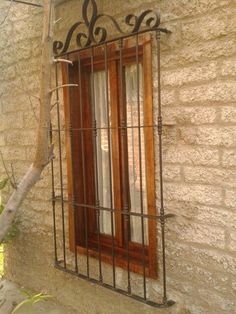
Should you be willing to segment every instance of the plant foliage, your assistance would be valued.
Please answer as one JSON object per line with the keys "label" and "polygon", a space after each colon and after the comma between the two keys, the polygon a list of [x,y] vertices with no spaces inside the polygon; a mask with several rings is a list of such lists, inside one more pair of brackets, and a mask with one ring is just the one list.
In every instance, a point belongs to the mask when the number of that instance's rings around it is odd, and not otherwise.
{"label": "plant foliage", "polygon": [[25,290],[21,290],[22,295],[23,295],[27,298],[21,302],[16,306],[12,312],[12,314],[16,313],[18,310],[27,305],[29,305],[31,312],[33,308],[33,305],[39,302],[48,300],[49,298],[53,298],[51,297],[53,296],[41,293],[40,293],[33,295],[27,291]]}

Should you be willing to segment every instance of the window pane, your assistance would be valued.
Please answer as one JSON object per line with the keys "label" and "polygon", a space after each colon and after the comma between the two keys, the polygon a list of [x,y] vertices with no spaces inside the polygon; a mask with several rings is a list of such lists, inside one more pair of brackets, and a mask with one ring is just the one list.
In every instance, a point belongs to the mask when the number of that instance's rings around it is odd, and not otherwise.
{"label": "window pane", "polygon": [[[106,75],[105,71],[99,71],[94,73],[94,83],[95,113],[97,125],[97,156],[98,178],[98,190],[100,205],[102,207],[111,208],[111,191],[110,180],[112,180],[112,175],[110,172],[110,165],[109,167],[110,156],[108,138],[109,140],[108,131],[107,98],[106,94]],[[111,235],[111,214],[109,211],[101,210],[100,215],[100,232],[102,233]],[[110,116],[110,109],[109,114]]]}
{"label": "window pane", "polygon": [[[137,213],[147,213],[146,177],[145,156],[144,127],[138,128],[144,125],[143,104],[143,91],[142,68],[140,63],[138,71],[136,63],[135,65],[126,66],[125,72],[126,80],[127,123],[128,149],[129,180],[131,211]],[[131,228],[131,241],[135,242],[142,243],[142,218],[135,216],[131,216],[130,224]],[[148,241],[147,236],[147,219],[144,219],[144,242],[146,245]]]}

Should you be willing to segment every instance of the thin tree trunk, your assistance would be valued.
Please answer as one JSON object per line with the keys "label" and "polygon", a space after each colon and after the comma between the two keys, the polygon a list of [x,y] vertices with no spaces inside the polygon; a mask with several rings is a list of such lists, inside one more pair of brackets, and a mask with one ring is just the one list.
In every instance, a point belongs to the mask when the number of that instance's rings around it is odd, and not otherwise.
{"label": "thin tree trunk", "polygon": [[51,72],[53,60],[52,53],[53,36],[52,35],[54,6],[52,3],[53,0],[44,0],[43,10],[43,27],[42,46],[41,69],[40,92],[40,114],[38,128],[37,140],[35,157],[33,162],[24,176],[21,180],[17,188],[10,197],[6,205],[4,210],[0,216],[0,243],[2,242],[13,222],[17,211],[25,198],[27,194],[40,178],[43,170],[50,161],[52,157],[52,147],[48,146],[50,119],[51,95]]}

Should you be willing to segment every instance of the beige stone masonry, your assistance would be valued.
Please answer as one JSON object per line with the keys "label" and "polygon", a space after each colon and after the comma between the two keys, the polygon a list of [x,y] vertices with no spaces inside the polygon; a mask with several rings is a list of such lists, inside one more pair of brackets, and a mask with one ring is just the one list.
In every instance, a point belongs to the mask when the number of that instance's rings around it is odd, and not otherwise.
{"label": "beige stone masonry", "polygon": [[[164,127],[163,148],[165,204],[166,211],[173,213],[177,216],[167,221],[167,275],[168,297],[173,299],[178,303],[170,310],[154,309],[54,269],[53,264],[53,245],[50,168],[46,169],[42,179],[28,196],[19,213],[20,225],[20,236],[7,246],[6,267],[6,278],[36,291],[46,291],[51,294],[70,311],[81,314],[142,314],[232,314],[236,313],[236,131],[236,4],[234,0],[124,0],[114,1],[98,0],[98,6],[101,11],[114,16],[121,22],[128,13],[139,14],[142,10],[155,9],[161,13],[162,25],[170,29],[173,34],[162,37],[162,53],[161,57],[162,77],[162,98]],[[38,104],[37,98],[31,97],[32,105],[24,90],[37,95],[38,90],[41,43],[42,20],[41,9],[13,4],[9,17],[4,26],[0,26],[0,121],[0,148],[9,168],[12,161],[17,180],[21,177],[31,162],[34,150]],[[66,32],[71,25],[81,19],[81,0],[67,0],[57,7],[57,18],[63,18],[56,26],[56,38],[64,40]],[[151,295],[159,295],[161,288],[160,282],[162,271],[159,266],[160,278],[153,282],[149,291]],[[155,61],[153,65],[153,75],[155,118],[157,105],[156,96],[157,83]],[[5,15],[9,3],[0,0],[0,22]],[[61,230],[60,206],[56,205],[58,230]],[[125,284],[126,272],[119,270],[118,275],[121,284]],[[66,190],[66,165],[63,163],[63,177]],[[134,280],[138,289],[141,289],[140,278],[136,276]],[[55,162],[55,175],[59,176],[58,161],[56,157]],[[3,168],[0,164],[0,178],[5,176]],[[58,181],[56,183],[56,195],[60,194]],[[55,140],[55,152],[58,153],[58,140]],[[105,266],[108,279],[110,267]],[[154,61],[156,56],[155,50],[153,54]]]}

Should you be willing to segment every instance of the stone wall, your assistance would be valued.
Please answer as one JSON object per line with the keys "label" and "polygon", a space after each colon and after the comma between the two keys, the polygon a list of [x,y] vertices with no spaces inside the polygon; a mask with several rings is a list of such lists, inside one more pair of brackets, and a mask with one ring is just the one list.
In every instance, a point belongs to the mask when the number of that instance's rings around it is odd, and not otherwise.
{"label": "stone wall", "polygon": [[[234,0],[194,0],[124,1],[99,1],[98,5],[101,11],[111,14],[119,19],[129,12],[136,13],[148,8],[155,8],[161,12],[162,24],[173,32],[162,40],[162,85],[163,111],[165,127],[164,150],[164,167],[166,210],[177,215],[167,223],[167,248],[168,296],[178,303],[170,310],[172,313],[215,314],[236,312],[235,294],[236,290],[236,212],[236,150],[236,85],[235,81],[236,41],[235,31],[236,17],[236,5]],[[21,234],[7,248],[6,277],[36,291],[44,290],[52,294],[72,312],[79,313],[169,313],[169,310],[156,310],[53,269],[53,251],[50,180],[50,169],[46,169],[43,178],[29,195],[19,213]],[[1,97],[0,108],[1,121],[0,126],[0,147],[8,166],[13,163],[15,175],[19,179],[30,164],[35,142],[35,128],[38,105],[37,100],[29,95],[38,93],[41,32],[42,24],[41,9],[14,4],[6,24],[0,26],[0,93]],[[57,38],[63,38],[66,30],[80,15],[81,1],[65,1],[57,10],[57,17],[63,17],[57,27]],[[7,9],[7,4],[0,3],[0,18],[2,19]],[[4,177],[4,168],[0,166],[0,175]],[[36,115],[31,108],[35,108]]]}

